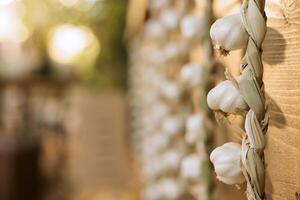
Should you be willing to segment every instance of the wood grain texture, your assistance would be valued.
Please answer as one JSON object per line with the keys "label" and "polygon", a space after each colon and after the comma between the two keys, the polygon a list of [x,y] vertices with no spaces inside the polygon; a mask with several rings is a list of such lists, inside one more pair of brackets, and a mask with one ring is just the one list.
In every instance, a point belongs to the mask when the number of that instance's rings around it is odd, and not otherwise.
{"label": "wood grain texture", "polygon": [[269,97],[272,101],[270,105],[270,123],[267,135],[267,146],[265,151],[266,167],[266,193],[268,200],[296,200],[295,193],[300,191],[300,94],[300,0],[268,0],[266,6],[266,13],[268,17],[268,30],[265,41],[263,45],[264,53],[263,51],[265,89]]}

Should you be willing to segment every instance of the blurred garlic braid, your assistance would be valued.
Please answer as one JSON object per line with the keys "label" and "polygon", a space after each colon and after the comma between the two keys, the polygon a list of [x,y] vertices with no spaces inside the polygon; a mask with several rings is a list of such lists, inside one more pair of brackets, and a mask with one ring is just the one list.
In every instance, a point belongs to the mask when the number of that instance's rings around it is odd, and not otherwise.
{"label": "blurred garlic braid", "polygon": [[[209,79],[211,70],[213,66],[214,62],[214,58],[213,45],[210,38],[210,28],[213,16],[212,7],[213,0],[206,0],[205,5],[204,21],[203,50],[204,55],[203,57],[204,77],[206,77],[203,83],[201,90],[202,92],[200,98],[200,102],[202,111],[206,118],[210,119],[211,122],[213,122],[213,116],[212,112],[209,108],[206,101],[206,97],[211,85],[211,80]],[[206,183],[206,200],[210,200],[214,198],[212,197],[213,189],[212,167],[209,160],[204,168],[204,172],[205,176],[204,178]],[[205,145],[206,153],[209,155],[211,151],[213,139],[211,130],[206,130],[206,137]]]}
{"label": "blurred garlic braid", "polygon": [[241,94],[248,105],[250,109],[246,115],[245,126],[246,135],[244,136],[242,144],[242,163],[244,168],[243,172],[247,182],[247,196],[249,200],[261,200],[265,199],[264,192],[265,183],[264,160],[265,134],[267,130],[268,120],[268,116],[266,113],[266,108],[263,79],[262,81],[263,73],[263,66],[261,58],[262,51],[261,48],[266,32],[266,19],[264,11],[265,0],[244,0],[242,7],[242,18],[244,26],[249,36],[246,52],[241,65],[241,78],[238,84],[240,89]]}

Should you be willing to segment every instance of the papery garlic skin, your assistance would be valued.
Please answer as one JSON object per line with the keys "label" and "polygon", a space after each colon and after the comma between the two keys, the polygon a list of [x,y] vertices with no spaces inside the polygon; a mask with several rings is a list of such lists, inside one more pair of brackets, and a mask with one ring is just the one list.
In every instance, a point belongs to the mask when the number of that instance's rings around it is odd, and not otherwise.
{"label": "papery garlic skin", "polygon": [[244,100],[242,96],[237,89],[230,80],[225,80],[217,85],[216,87],[210,90],[207,96],[207,103],[209,107],[213,110],[220,110],[227,113],[235,113],[239,110],[247,110],[248,106]]}
{"label": "papery garlic skin", "polygon": [[183,178],[190,180],[195,181],[201,177],[201,173],[202,161],[199,155],[196,154],[192,154],[186,157],[182,160],[180,173]]}
{"label": "papery garlic skin", "polygon": [[244,182],[245,182],[245,178],[242,172],[241,165],[241,145],[237,143],[225,143],[225,144],[213,150],[210,156],[210,159],[214,166],[215,171],[219,180],[227,184],[240,184]]}
{"label": "papery garlic skin", "polygon": [[242,48],[245,48],[247,44],[249,36],[244,27],[241,14],[234,14],[232,15],[226,16],[222,18],[215,21],[210,30],[210,35],[213,42],[216,46],[216,47],[229,52],[230,51]]}
{"label": "papery garlic skin", "polygon": [[203,66],[199,64],[194,63],[191,63],[184,65],[181,70],[180,75],[180,79],[182,82],[190,87],[195,87],[200,85],[202,81],[203,73]]}
{"label": "papery garlic skin", "polygon": [[188,117],[186,121],[186,128],[185,141],[189,144],[194,144],[198,141],[203,141],[205,134],[204,120],[204,116],[199,113],[197,114],[195,114]]}

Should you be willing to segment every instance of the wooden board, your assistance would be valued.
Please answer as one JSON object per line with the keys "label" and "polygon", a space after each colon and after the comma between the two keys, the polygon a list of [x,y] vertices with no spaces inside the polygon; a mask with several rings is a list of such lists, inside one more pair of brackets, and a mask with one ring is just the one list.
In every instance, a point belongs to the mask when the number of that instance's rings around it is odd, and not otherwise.
{"label": "wooden board", "polygon": [[266,11],[268,18],[268,32],[263,47],[264,51],[263,58],[265,68],[264,73],[265,88],[267,93],[272,100],[270,107],[270,124],[267,136],[267,147],[265,151],[266,167],[266,190],[267,198],[271,200],[296,200],[295,193],[300,191],[300,98],[300,0],[268,0],[266,6]]}
{"label": "wooden board", "polygon": [[70,108],[68,117],[69,145],[69,160],[68,167],[70,179],[78,195],[87,190],[91,190],[92,188],[111,187],[114,189],[123,188],[131,181],[132,173],[129,150],[129,139],[127,126],[127,107],[125,95],[121,92],[117,91],[98,92],[84,88],[74,88],[70,95]]}

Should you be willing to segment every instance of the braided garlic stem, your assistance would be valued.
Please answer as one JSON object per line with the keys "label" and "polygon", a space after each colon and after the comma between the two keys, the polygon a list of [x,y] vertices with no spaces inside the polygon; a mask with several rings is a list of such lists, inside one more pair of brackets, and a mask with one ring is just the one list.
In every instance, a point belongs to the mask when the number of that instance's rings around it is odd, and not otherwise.
{"label": "braided garlic stem", "polygon": [[250,109],[246,116],[245,126],[246,134],[244,137],[242,144],[242,164],[245,169],[243,171],[247,181],[247,195],[249,200],[261,200],[265,199],[264,192],[265,181],[264,164],[264,160],[265,134],[267,130],[268,118],[266,114],[266,107],[263,80],[262,81],[263,73],[263,66],[261,56],[262,52],[261,48],[266,32],[266,20],[264,10],[265,0],[244,0],[242,10],[243,23],[245,28],[249,35],[248,43],[245,55],[242,62],[241,69],[241,79],[239,82],[240,91],[243,97]]}

